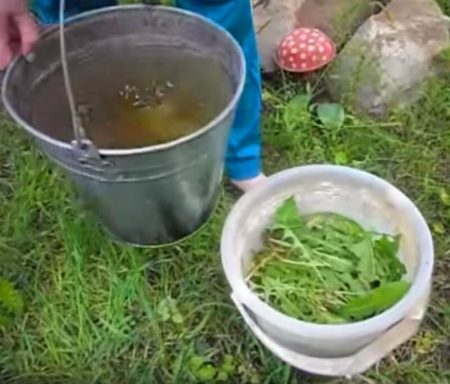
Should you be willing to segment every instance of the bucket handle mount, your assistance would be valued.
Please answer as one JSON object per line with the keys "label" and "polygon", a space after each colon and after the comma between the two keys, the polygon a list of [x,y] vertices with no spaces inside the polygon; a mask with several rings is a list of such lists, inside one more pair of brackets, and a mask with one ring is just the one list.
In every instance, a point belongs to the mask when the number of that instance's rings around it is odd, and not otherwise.
{"label": "bucket handle mount", "polygon": [[90,164],[102,167],[110,167],[110,163],[101,159],[100,153],[96,147],[87,136],[84,128],[82,116],[76,104],[68,65],[66,44],[65,35],[65,18],[66,0],[60,0],[59,7],[59,24],[60,54],[65,88],[70,110],[72,127],[74,139],[72,142],[72,148],[76,156],[80,162],[87,165]]}

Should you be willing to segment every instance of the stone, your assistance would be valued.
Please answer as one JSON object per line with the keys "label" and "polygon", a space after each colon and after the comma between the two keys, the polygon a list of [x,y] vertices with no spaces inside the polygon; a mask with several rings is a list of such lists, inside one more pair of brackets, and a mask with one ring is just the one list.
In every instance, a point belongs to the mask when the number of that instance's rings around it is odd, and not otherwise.
{"label": "stone", "polygon": [[302,27],[311,27],[319,29],[329,36],[335,43],[338,46],[347,41],[353,33],[374,11],[376,4],[373,0],[305,0],[296,12],[297,24]]}
{"label": "stone", "polygon": [[371,17],[359,28],[328,71],[326,81],[331,94],[336,98],[349,102],[359,111],[377,116],[384,116],[394,109],[408,106],[419,98],[422,90],[428,79],[436,74],[435,60],[450,48],[449,21],[434,0],[392,0],[380,13]]}
{"label": "stone", "polygon": [[[262,69],[265,72],[273,72],[277,67],[274,58],[279,43],[285,35],[293,31],[296,27],[296,11],[304,0],[253,0],[253,12],[255,28],[257,36]],[[241,1],[249,1],[247,0],[238,0]]]}

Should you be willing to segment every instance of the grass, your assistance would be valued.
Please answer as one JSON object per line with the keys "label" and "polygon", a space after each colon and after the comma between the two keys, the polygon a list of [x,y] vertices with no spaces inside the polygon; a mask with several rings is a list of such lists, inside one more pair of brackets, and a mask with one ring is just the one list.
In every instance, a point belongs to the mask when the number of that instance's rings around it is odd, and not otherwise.
{"label": "grass", "polygon": [[[219,374],[228,383],[272,383],[277,384],[316,383],[320,380],[302,375],[277,360],[252,337],[230,301],[228,287],[222,272],[218,247],[223,221],[235,198],[224,189],[219,208],[210,224],[200,233],[186,242],[168,249],[142,250],[112,243],[89,215],[79,209],[72,191],[58,170],[37,152],[19,128],[1,114],[0,122],[0,274],[14,283],[24,296],[26,311],[0,333],[0,382],[5,384],[110,383],[197,383]],[[323,162],[345,164],[378,174],[402,189],[415,201],[429,222],[435,241],[437,262],[434,281],[434,292],[427,320],[416,337],[364,376],[354,378],[350,383],[411,384],[421,383],[440,384],[450,383],[450,282],[450,197],[450,75],[432,84],[423,99],[409,110],[393,114],[387,121],[382,122],[354,117],[349,110],[344,125],[338,129],[323,129],[304,114],[290,121],[286,130],[285,112],[290,99],[298,92],[298,86],[285,81],[278,87],[268,86],[265,91],[266,111],[264,118],[265,166],[269,173],[300,164]]]}

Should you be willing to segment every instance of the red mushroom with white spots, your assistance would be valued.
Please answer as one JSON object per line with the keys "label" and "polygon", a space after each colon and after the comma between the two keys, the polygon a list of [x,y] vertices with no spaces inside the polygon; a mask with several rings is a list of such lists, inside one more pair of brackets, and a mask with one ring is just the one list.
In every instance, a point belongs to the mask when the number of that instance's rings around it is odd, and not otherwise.
{"label": "red mushroom with white spots", "polygon": [[302,27],[297,29],[283,38],[278,48],[276,56],[276,61],[279,67],[286,71],[300,73],[312,72],[325,66],[331,62],[336,57],[336,49],[335,45],[330,38],[321,31],[317,29],[313,28]]}

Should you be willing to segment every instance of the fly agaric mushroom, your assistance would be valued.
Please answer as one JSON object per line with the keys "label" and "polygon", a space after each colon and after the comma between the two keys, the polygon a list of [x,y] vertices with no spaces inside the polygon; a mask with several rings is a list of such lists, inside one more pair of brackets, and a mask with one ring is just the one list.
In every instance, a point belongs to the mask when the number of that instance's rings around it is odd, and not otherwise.
{"label": "fly agaric mushroom", "polygon": [[319,30],[314,28],[301,27],[297,29],[283,38],[278,48],[276,56],[276,61],[279,67],[286,71],[300,73],[311,72],[323,67],[331,62],[336,57],[336,47],[329,37]]}

